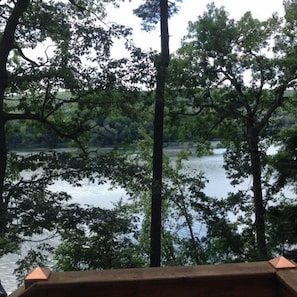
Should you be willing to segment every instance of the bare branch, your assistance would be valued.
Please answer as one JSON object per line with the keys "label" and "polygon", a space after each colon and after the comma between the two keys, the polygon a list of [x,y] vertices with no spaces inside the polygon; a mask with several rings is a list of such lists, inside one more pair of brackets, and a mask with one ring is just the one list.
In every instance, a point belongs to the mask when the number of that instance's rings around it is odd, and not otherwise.
{"label": "bare branch", "polygon": [[22,58],[31,64],[32,66],[39,67],[40,65],[26,56],[20,47],[20,46],[15,43],[14,46],[14,47]]}

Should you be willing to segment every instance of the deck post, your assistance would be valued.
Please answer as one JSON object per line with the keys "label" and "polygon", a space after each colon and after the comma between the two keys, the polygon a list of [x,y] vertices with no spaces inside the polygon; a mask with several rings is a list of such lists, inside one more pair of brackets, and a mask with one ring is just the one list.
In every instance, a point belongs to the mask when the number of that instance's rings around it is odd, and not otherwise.
{"label": "deck post", "polygon": [[49,268],[43,267],[39,267],[39,266],[35,268],[25,277],[25,288],[27,289],[29,286],[38,281],[47,281],[49,278],[51,272]]}
{"label": "deck post", "polygon": [[279,257],[272,259],[268,262],[276,269],[291,269],[296,268],[296,263],[292,262],[284,257],[283,256],[279,256]]}

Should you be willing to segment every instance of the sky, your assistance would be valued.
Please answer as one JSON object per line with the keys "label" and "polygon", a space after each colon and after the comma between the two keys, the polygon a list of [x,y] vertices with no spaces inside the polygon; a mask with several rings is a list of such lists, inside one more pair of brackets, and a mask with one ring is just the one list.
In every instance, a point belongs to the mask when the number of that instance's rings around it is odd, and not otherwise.
{"label": "sky", "polygon": [[[231,18],[238,19],[247,11],[251,11],[253,16],[261,20],[265,20],[266,19],[276,12],[280,15],[283,15],[283,0],[200,0],[183,0],[183,3],[179,3],[180,9],[179,13],[172,18],[169,22],[170,48],[171,53],[179,48],[181,40],[187,33],[187,26],[189,21],[195,21],[200,14],[201,16],[206,9],[206,5],[211,2],[214,2],[217,7],[224,6]],[[121,5],[120,9],[110,9],[108,12],[108,20],[132,27],[134,32],[133,39],[135,45],[147,50],[151,49],[160,50],[160,35],[158,26],[154,32],[148,33],[145,32],[140,29],[140,20],[132,14],[133,9],[139,6],[145,0],[132,0]],[[116,52],[120,53],[122,51],[118,48]]]}

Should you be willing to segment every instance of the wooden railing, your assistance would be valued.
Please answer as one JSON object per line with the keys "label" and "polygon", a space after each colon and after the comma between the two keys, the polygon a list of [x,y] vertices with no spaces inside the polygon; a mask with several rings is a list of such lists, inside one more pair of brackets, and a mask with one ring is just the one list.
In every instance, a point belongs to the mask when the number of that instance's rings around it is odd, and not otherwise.
{"label": "wooden railing", "polygon": [[66,297],[70,296],[101,297],[198,297],[288,297],[297,296],[297,273],[296,264],[282,257],[266,262],[260,262],[212,265],[176,267],[129,269],[74,272],[52,272],[46,268],[36,267],[25,279],[25,285],[12,293],[10,297]]}

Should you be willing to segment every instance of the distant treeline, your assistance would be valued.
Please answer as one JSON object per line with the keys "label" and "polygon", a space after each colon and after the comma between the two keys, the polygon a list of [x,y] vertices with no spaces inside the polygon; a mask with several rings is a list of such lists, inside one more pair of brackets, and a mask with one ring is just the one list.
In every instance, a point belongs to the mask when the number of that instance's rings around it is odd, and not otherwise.
{"label": "distant treeline", "polygon": [[[86,140],[88,145],[100,147],[111,147],[122,144],[130,144],[134,141],[142,138],[144,133],[153,137],[153,123],[148,123],[139,119],[121,116],[119,117],[101,117],[94,120],[97,125],[90,131]],[[38,148],[56,148],[73,146],[73,142],[59,137],[51,130],[33,121],[11,121],[7,123],[7,143],[9,149]],[[266,127],[266,133],[275,135],[275,131],[285,127],[289,127],[297,122],[295,116],[286,111],[282,110],[272,117],[269,127]],[[179,142],[177,130],[180,128],[179,127],[165,129],[164,143]],[[220,132],[214,130],[210,136],[211,139],[219,139],[223,137]],[[290,90],[285,92],[287,96],[292,97],[295,95],[295,91]],[[183,141],[193,141],[188,134]],[[197,120],[192,117],[188,117],[188,122]],[[67,94],[61,93],[61,96],[67,96]],[[165,135],[168,130],[170,134]]]}
{"label": "distant treeline", "polygon": [[[36,123],[15,121],[17,122],[10,122],[7,127],[8,133],[7,142],[10,149],[42,147],[52,148],[72,146],[74,144],[70,141],[59,137],[52,131],[43,127],[36,125]],[[132,121],[127,118],[112,119],[114,120],[104,119],[98,119],[98,126],[90,132],[86,140],[88,145],[95,146],[109,147],[121,144],[130,143],[135,140],[140,139],[140,135],[139,131],[145,127],[139,122]],[[149,128],[146,128],[147,132],[150,133]]]}
{"label": "distant treeline", "polygon": [[[152,123],[149,127],[145,127],[141,121],[137,121],[127,118],[107,119],[98,119],[98,126],[90,132],[89,136],[86,140],[88,145],[99,147],[111,147],[122,144],[131,144],[133,141],[141,139],[144,135],[139,131],[145,131],[147,134],[152,136]],[[8,133],[7,141],[9,149],[40,148],[52,148],[67,147],[74,146],[71,141],[60,138],[52,131],[36,125],[37,123],[16,121],[14,122],[9,122],[7,127]],[[273,134],[273,130],[277,129],[278,130],[282,127],[288,127],[297,121],[288,114],[282,113],[275,116],[273,125],[267,127],[267,133]],[[168,135],[164,137],[164,143],[178,142],[175,136],[170,136]],[[218,135],[213,134],[213,138],[218,138]],[[185,139],[185,141],[191,141],[191,139]]]}

